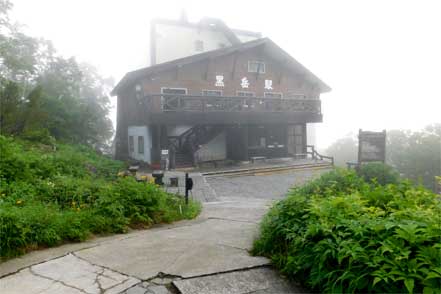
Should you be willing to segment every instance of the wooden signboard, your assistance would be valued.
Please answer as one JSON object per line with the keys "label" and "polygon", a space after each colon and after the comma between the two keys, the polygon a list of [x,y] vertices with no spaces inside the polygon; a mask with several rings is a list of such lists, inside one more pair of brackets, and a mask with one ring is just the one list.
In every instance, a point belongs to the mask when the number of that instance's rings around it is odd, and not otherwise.
{"label": "wooden signboard", "polygon": [[358,165],[364,162],[373,162],[377,161],[385,163],[386,147],[386,131],[379,132],[363,131],[360,128],[359,133],[359,142],[358,161]]}

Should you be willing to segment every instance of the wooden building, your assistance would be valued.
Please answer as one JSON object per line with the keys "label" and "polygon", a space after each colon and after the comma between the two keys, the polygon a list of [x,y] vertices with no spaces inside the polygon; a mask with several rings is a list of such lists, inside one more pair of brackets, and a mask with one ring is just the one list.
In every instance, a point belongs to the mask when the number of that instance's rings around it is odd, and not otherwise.
{"label": "wooden building", "polygon": [[[117,128],[115,141],[116,157],[120,159],[132,159],[142,161],[154,166],[159,164],[161,150],[166,149],[170,151],[171,163],[175,167],[192,165],[202,162],[224,160],[228,159],[242,161],[246,161],[255,156],[270,157],[285,157],[306,153],[306,132],[308,123],[322,122],[320,94],[331,90],[328,86],[268,38],[255,38],[250,41],[233,40],[232,44],[171,60],[158,63],[152,59],[152,66],[127,73],[111,93],[117,96]],[[223,25],[220,30],[228,30]],[[154,48],[156,57],[158,48]]]}

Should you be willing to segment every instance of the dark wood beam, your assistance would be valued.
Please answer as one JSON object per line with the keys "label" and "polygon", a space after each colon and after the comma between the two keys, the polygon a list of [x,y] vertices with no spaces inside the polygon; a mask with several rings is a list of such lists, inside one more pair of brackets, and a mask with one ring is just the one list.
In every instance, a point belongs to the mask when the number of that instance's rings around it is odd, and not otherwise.
{"label": "dark wood beam", "polygon": [[208,75],[210,71],[210,67],[212,62],[212,59],[210,58],[208,58],[206,62],[205,71],[203,77],[204,80],[208,80]]}
{"label": "dark wood beam", "polygon": [[231,77],[233,80],[235,76],[236,66],[237,64],[238,52],[235,52],[237,53],[233,55],[233,63],[231,75]]}
{"label": "dark wood beam", "polygon": [[[257,53],[257,57],[258,61],[263,61],[264,53],[266,44],[265,43],[260,46],[259,47]],[[260,75],[260,65],[259,65],[255,76],[256,78],[256,80],[258,80]],[[265,70],[266,72],[266,69]]]}

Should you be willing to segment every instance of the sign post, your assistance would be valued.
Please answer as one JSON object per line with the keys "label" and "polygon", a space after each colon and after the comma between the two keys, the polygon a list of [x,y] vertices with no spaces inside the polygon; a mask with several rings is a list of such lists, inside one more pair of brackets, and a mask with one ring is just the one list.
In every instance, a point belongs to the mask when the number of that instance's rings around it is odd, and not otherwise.
{"label": "sign post", "polygon": [[379,132],[363,131],[359,128],[359,135],[358,164],[359,168],[363,162],[381,162],[385,163],[386,151],[386,131]]}
{"label": "sign post", "polygon": [[188,201],[189,191],[191,191],[193,187],[193,182],[192,178],[189,177],[188,173],[185,173],[185,203],[188,204]]}
{"label": "sign post", "polygon": [[161,152],[161,158],[160,162],[161,166],[161,170],[167,171],[169,167],[169,150],[165,149],[162,149]]}

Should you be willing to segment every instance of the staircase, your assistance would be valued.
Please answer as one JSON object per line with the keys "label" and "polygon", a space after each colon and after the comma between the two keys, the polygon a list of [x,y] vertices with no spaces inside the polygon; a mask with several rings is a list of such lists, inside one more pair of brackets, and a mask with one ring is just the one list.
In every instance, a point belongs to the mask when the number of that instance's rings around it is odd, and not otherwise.
{"label": "staircase", "polygon": [[175,167],[180,168],[192,167],[193,165],[193,160],[188,154],[181,152],[183,151],[179,151],[175,153]]}
{"label": "staircase", "polygon": [[174,168],[190,167],[194,165],[194,155],[197,150],[203,145],[209,142],[217,136],[224,130],[224,126],[218,125],[196,125],[178,136],[168,136],[169,144],[170,148],[174,154]]}

